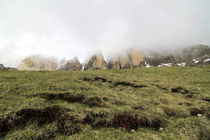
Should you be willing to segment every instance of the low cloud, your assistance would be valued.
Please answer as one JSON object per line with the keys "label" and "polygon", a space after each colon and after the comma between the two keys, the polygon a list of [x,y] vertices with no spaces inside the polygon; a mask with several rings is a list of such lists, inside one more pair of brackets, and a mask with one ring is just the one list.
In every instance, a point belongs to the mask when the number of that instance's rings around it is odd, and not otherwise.
{"label": "low cloud", "polygon": [[25,57],[35,54],[40,54],[50,56],[54,56],[60,59],[65,58],[70,59],[77,55],[82,62],[92,54],[101,51],[107,57],[115,55],[122,51],[131,47],[139,47],[145,52],[149,51],[172,50],[178,49],[187,46],[197,44],[205,44],[210,45],[210,15],[208,14],[210,7],[210,2],[207,0],[178,0],[174,1],[162,0],[100,0],[79,0],[75,1],[71,0],[38,0],[34,1],[22,0],[21,1],[11,0],[4,1],[0,0],[0,62],[7,66],[17,67]]}

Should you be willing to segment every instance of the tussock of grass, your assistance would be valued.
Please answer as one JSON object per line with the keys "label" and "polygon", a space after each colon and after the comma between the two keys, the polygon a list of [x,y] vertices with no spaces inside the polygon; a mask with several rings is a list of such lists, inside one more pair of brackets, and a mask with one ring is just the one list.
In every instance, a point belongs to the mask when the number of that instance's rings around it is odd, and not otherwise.
{"label": "tussock of grass", "polygon": [[38,121],[36,122],[40,125],[51,123],[56,120],[60,118],[61,114],[62,113],[60,108],[57,106],[51,106],[53,107],[48,107],[42,110],[38,109],[26,108],[20,110],[14,113],[11,113],[7,115],[0,118],[0,136],[3,136],[7,134],[7,133],[16,129],[21,129],[25,128],[30,122]]}
{"label": "tussock of grass", "polygon": [[111,126],[116,127],[114,128],[120,127],[125,129],[126,130],[130,131],[134,129],[135,130],[136,130],[140,127],[147,127],[156,129],[156,130],[160,128],[162,124],[162,120],[159,118],[155,118],[141,117],[137,115],[133,115],[127,112],[123,112],[125,113],[122,113],[115,115],[111,122],[110,121]]}
{"label": "tussock of grass", "polygon": [[92,107],[99,106],[97,107],[103,106],[103,99],[97,96],[92,96],[94,97],[89,97],[84,100],[83,103],[84,104],[90,107]]}
{"label": "tussock of grass", "polygon": [[163,110],[165,114],[169,117],[188,117],[189,115],[189,113],[188,112],[183,110],[179,108],[175,108],[169,107],[171,108],[167,107],[162,107]]}
{"label": "tussock of grass", "polygon": [[[82,130],[81,129],[80,125],[78,125],[79,121],[76,118],[65,113],[65,109],[61,108],[57,106],[52,106],[42,109],[25,108],[18,111],[14,113],[11,113],[5,116],[0,118],[0,136],[4,136],[8,134],[7,133],[15,130],[27,128],[26,127],[31,124],[36,123],[41,127],[41,126],[55,122],[57,123],[57,129],[53,132],[51,132],[50,137],[55,137],[56,135],[55,136],[56,133],[60,134],[71,135],[77,133],[78,133]],[[68,125],[67,121],[69,121],[71,125]],[[51,134],[55,133],[54,134],[54,135]]]}
{"label": "tussock of grass", "polygon": [[43,93],[36,95],[32,95],[36,97],[40,97],[46,99],[47,101],[60,100],[70,102],[76,103],[74,102],[79,102],[79,103],[83,101],[85,98],[84,94],[74,94],[67,92],[63,93]]}
{"label": "tussock of grass", "polygon": [[197,116],[199,114],[203,114],[207,111],[196,108],[191,108],[189,109],[192,116]]}

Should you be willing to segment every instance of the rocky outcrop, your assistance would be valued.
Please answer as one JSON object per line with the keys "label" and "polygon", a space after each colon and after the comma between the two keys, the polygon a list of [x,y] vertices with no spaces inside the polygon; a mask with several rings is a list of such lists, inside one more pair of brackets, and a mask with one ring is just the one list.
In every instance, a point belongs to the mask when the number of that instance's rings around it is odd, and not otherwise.
{"label": "rocky outcrop", "polygon": [[109,61],[107,65],[108,69],[120,69],[120,61],[117,59],[113,59]]}
{"label": "rocky outcrop", "polygon": [[5,68],[3,64],[0,64],[0,70],[4,70]]}
{"label": "rocky outcrop", "polygon": [[144,57],[143,52],[139,49],[131,49],[128,54],[130,58],[131,64],[133,68],[141,67],[143,63],[144,59]]}
{"label": "rocky outcrop", "polygon": [[82,69],[82,65],[79,61],[77,57],[76,57],[73,59],[68,61],[63,65],[58,68],[58,70],[73,71],[81,71]]}
{"label": "rocky outcrop", "polygon": [[107,69],[106,62],[104,59],[103,55],[101,54],[97,54],[99,55],[94,55],[89,59],[88,63],[84,66],[84,70],[92,70],[103,69]]}
{"label": "rocky outcrop", "polygon": [[58,62],[56,58],[51,57],[47,57],[40,55],[31,55],[33,56],[29,56],[25,58],[19,66],[19,69],[22,70],[56,70],[57,66],[58,66]]}
{"label": "rocky outcrop", "polygon": [[127,69],[132,68],[132,65],[131,60],[129,56],[126,52],[125,52],[121,54],[119,58],[120,68],[121,69]]}
{"label": "rocky outcrop", "polygon": [[171,64],[176,64],[176,60],[174,56],[171,55],[167,56],[163,56],[155,54],[155,56],[145,57],[145,61],[148,65],[153,66],[158,66],[162,64],[173,63]]}
{"label": "rocky outcrop", "polygon": [[186,66],[204,66],[209,64],[207,63],[205,63],[205,59],[208,59],[210,55],[210,47],[205,45],[199,45],[197,46],[196,46],[184,49],[182,52],[181,56],[184,61],[186,61]]}
{"label": "rocky outcrop", "polygon": [[206,45],[196,45],[198,46],[194,46],[183,49],[183,51],[181,53],[181,57],[185,58],[191,56],[192,59],[194,59],[198,57],[201,57],[205,55],[209,55],[210,53],[210,47]]}
{"label": "rocky outcrop", "polygon": [[182,66],[204,66],[208,65],[208,61],[210,57],[210,48],[207,46],[203,45],[199,45],[197,46],[190,47],[183,49],[181,49],[175,53],[172,53],[168,55],[161,53],[150,53],[148,57],[147,55],[145,58],[145,64],[149,65],[150,66],[171,66],[175,65]]}
{"label": "rocky outcrop", "polygon": [[193,59],[190,61],[191,62],[186,65],[188,66],[203,66],[204,67],[210,65],[210,54],[208,55],[207,53],[206,55],[199,57],[195,58],[197,59]]}
{"label": "rocky outcrop", "polygon": [[138,49],[130,49],[129,51],[125,51],[122,53],[120,55],[117,59],[115,58],[116,59],[111,59],[108,63],[108,68],[111,69],[123,69],[136,68],[141,67],[143,66],[144,58],[143,53]]}

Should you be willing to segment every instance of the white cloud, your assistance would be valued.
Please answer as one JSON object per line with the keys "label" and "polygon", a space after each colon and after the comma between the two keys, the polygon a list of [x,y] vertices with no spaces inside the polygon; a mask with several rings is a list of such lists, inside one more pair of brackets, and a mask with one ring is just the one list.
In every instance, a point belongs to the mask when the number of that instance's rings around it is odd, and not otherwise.
{"label": "white cloud", "polygon": [[144,50],[149,50],[172,49],[189,45],[202,43],[210,45],[210,16],[208,13],[210,8],[210,4],[209,0],[135,0],[47,0],[19,0],[0,0],[0,62],[8,66],[12,66],[16,67],[25,56],[42,53],[40,54],[56,56],[59,58],[72,58],[77,55],[81,61],[91,54],[100,50],[107,56],[115,54],[119,51],[134,46],[138,46]]}

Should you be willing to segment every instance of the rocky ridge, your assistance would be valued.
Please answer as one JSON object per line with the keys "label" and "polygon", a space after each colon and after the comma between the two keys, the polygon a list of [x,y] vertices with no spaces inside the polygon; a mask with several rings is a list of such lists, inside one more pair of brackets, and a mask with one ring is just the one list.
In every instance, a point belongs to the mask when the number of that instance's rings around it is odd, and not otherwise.
{"label": "rocky ridge", "polygon": [[210,64],[210,49],[208,46],[202,45],[198,45],[200,46],[191,47],[181,50],[179,54],[174,54],[164,55],[164,56],[160,53],[151,53],[150,55],[146,56],[145,57],[144,65],[145,67],[149,67],[153,66],[153,67],[172,66],[206,66]]}
{"label": "rocky ridge", "polygon": [[50,57],[46,57],[42,55],[38,55],[40,54],[36,55],[33,55],[29,56],[22,60],[22,61],[18,68],[20,70],[48,70],[53,71],[51,70],[56,70],[56,69],[58,66],[58,62],[56,58]]}
{"label": "rocky ridge", "polygon": [[82,69],[82,65],[79,61],[77,57],[73,58],[73,59],[68,61],[56,69],[59,70],[64,70],[69,71],[67,70],[77,71],[81,71]]}
{"label": "rocky ridge", "polygon": [[128,51],[122,52],[120,56],[117,58],[116,58],[109,60],[108,64],[108,68],[111,69],[124,69],[135,68],[142,67],[143,65],[144,57],[142,51],[139,49],[131,49]]}
{"label": "rocky ridge", "polygon": [[[19,67],[20,70],[58,70],[73,71],[90,70],[105,69],[103,70],[110,69],[128,69],[146,67],[146,68],[151,67],[158,67],[181,66],[200,66],[205,67],[210,65],[210,47],[205,45],[198,45],[196,46],[190,47],[183,49],[181,49],[175,53],[161,53],[153,52],[145,55],[140,49],[134,48],[122,52],[117,56],[105,60],[104,56],[100,53],[92,55],[88,60],[86,64],[81,64],[77,57],[70,60],[64,60],[61,62],[57,62],[57,60],[53,58],[46,58],[38,55],[30,56],[24,59]],[[4,65],[0,65],[0,69],[5,69]]]}
{"label": "rocky ridge", "polygon": [[107,69],[106,62],[102,54],[98,53],[100,54],[93,55],[89,60],[88,63],[84,65],[84,70],[90,70],[105,69],[103,70]]}

